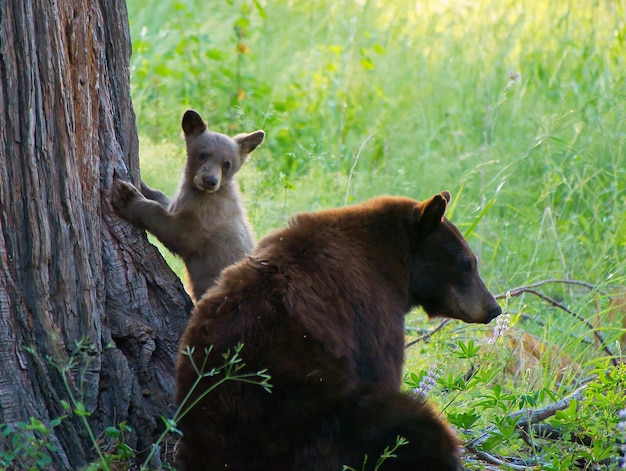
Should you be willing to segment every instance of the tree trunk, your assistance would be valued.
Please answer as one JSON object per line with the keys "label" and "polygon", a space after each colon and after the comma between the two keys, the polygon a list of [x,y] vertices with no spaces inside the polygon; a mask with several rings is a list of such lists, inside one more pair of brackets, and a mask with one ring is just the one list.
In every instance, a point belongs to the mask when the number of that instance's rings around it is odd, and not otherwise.
{"label": "tree trunk", "polygon": [[[181,283],[143,233],[113,214],[108,197],[113,176],[139,181],[136,124],[130,96],[129,61],[131,49],[126,6],[124,0],[0,0],[0,423],[11,426],[35,417],[46,425],[54,418],[68,415],[47,439],[58,448],[51,452],[53,469],[78,469],[96,456],[85,426],[74,410],[84,404],[91,429],[98,438],[105,428],[126,421],[133,431],[126,441],[139,451],[149,449],[162,422],[158,417],[171,415],[177,344],[192,306]],[[64,401],[72,405],[73,413],[63,409]]]}

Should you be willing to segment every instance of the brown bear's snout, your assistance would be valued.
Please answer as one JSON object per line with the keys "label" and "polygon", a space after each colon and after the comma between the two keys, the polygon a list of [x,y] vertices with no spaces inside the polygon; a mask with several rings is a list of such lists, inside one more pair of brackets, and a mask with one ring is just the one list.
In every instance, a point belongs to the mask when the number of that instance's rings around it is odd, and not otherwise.
{"label": "brown bear's snout", "polygon": [[490,323],[489,322],[497,317],[502,314],[502,310],[500,306],[496,303],[494,307],[489,310],[487,314],[487,318],[486,323]]}
{"label": "brown bear's snout", "polygon": [[502,309],[495,298],[476,274],[471,284],[464,289],[458,289],[454,287],[450,287],[448,292],[444,297],[448,302],[442,305],[437,311],[436,316],[454,318],[470,323],[488,324],[502,313]]}
{"label": "brown bear's snout", "polygon": [[[502,309],[494,297],[485,287],[482,295],[482,299],[475,299],[476,306],[482,306],[470,322],[487,324],[497,317],[502,314]],[[470,314],[472,310],[467,308],[466,313]]]}
{"label": "brown bear's snout", "polygon": [[[488,324],[502,313],[502,309],[492,294],[488,290],[480,280],[481,289],[476,292],[479,298],[474,298],[475,300],[476,306],[483,306],[480,310],[480,314],[476,313],[477,317],[470,322],[474,322]],[[471,313],[472,309],[468,309],[466,313]]]}

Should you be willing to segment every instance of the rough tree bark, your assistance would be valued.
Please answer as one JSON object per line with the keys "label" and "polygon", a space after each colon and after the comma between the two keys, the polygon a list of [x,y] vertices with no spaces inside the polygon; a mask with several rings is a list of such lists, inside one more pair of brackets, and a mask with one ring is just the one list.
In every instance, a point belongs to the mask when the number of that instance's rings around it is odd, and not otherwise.
{"label": "rough tree bark", "polygon": [[[144,235],[114,215],[109,202],[109,191],[114,175],[138,181],[138,141],[130,94],[129,61],[131,50],[126,6],[124,0],[0,0],[0,423],[12,425],[35,417],[45,423],[66,413],[61,401],[71,401],[63,380],[65,375],[73,395],[85,404],[92,429],[98,436],[105,427],[126,421],[134,431],[128,439],[139,451],[149,448],[161,423],[159,417],[171,414],[174,363],[178,341],[192,306],[179,281]],[[59,448],[53,455],[53,469],[77,469],[94,458],[94,449],[78,417],[72,414],[53,430],[51,439]],[[65,374],[61,370],[80,341],[86,346],[77,357],[77,365]]]}

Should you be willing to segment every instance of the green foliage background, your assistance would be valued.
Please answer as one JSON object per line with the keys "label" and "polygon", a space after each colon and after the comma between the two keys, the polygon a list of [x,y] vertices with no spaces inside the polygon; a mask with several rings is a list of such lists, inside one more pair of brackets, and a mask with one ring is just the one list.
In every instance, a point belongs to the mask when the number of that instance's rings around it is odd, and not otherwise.
{"label": "green foliage background", "polygon": [[[385,193],[425,199],[446,188],[454,194],[449,216],[460,228],[481,259],[481,273],[494,293],[550,278],[580,279],[598,286],[593,291],[565,284],[546,285],[544,291],[598,328],[610,349],[618,355],[621,317],[609,311],[609,297],[626,286],[626,3],[622,0],[473,1],[451,0],[228,0],[224,1],[170,0],[151,2],[128,0],[133,45],[132,90],[141,139],[142,179],[172,195],[185,159],[179,121],[186,108],[198,109],[213,130],[231,134],[263,128],[268,137],[239,175],[247,210],[259,238],[297,212],[339,206]],[[580,384],[580,378],[609,361],[585,323],[529,295],[507,299],[505,306],[515,332],[531,332],[547,345],[553,345],[575,365],[560,377],[550,357],[523,377],[506,375],[502,366],[512,354],[504,347],[490,350],[489,365],[481,371],[496,371],[457,395],[444,383],[434,399],[452,419],[477,408],[477,399],[493,393],[494,384],[540,403],[568,393]],[[463,342],[490,335],[488,328],[451,323],[430,340],[408,350],[407,375],[417,382],[430,364],[440,361],[450,382],[469,367],[467,357],[450,355]],[[418,312],[408,318],[409,334],[416,335],[431,327]],[[523,454],[521,444],[502,439],[506,453]],[[503,411],[485,405],[487,419]],[[625,407],[623,393],[614,407]],[[166,254],[181,274],[183,267]],[[520,405],[511,399],[507,411]],[[600,427],[590,417],[587,427]]]}

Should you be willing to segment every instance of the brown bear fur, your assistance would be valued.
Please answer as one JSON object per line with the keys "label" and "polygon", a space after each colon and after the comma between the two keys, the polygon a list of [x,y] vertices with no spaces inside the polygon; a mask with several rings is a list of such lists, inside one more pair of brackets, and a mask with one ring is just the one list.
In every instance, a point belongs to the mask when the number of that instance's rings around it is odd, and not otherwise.
{"label": "brown bear fur", "polygon": [[130,183],[115,180],[112,195],[112,204],[119,214],[141,228],[146,229],[157,237],[169,250],[182,257],[186,265],[189,283],[194,299],[198,300],[213,283],[223,268],[243,258],[253,247],[252,232],[240,202],[238,188],[233,178],[246,160],[249,153],[262,143],[264,136],[263,131],[237,135],[233,138],[209,131],[206,124],[197,112],[189,110],[183,115],[182,126],[186,139],[187,159],[182,180],[172,201],[164,193],[152,189],[142,182],[140,192]]}
{"label": "brown bear fur", "polygon": [[223,366],[223,355],[242,342],[241,356],[247,373],[267,369],[273,389],[271,393],[256,385],[231,380],[219,385],[183,416],[179,423],[183,436],[178,465],[187,470],[223,470],[338,471],[344,464],[360,469],[365,454],[368,458],[366,469],[371,469],[385,447],[394,445],[397,434],[411,442],[397,450],[398,457],[387,460],[381,470],[456,471],[459,467],[455,435],[422,401],[400,392],[404,354],[404,316],[412,307],[422,305],[429,316],[443,316],[487,324],[502,311],[478,275],[476,258],[456,227],[443,217],[450,195],[445,191],[424,203],[401,197],[381,197],[353,207],[297,215],[288,227],[263,238],[247,258],[225,269],[215,285],[198,303],[182,338],[177,370],[177,403],[189,393],[191,402],[222,377],[204,377],[194,390],[197,373],[183,350],[191,346],[195,365],[204,365],[204,371]]}

